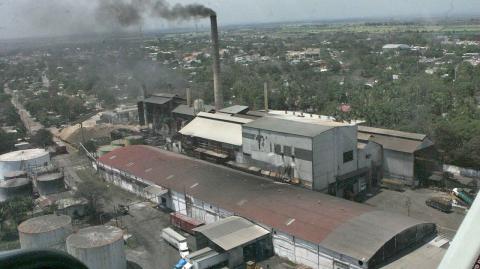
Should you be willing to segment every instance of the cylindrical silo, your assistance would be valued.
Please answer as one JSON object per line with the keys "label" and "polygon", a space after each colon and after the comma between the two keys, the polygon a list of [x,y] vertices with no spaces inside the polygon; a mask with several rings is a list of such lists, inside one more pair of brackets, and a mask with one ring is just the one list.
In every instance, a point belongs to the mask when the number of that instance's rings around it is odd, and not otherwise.
{"label": "cylindrical silo", "polygon": [[0,179],[3,179],[5,173],[12,171],[24,170],[27,171],[34,170],[37,168],[45,166],[50,162],[50,156],[48,152],[43,149],[30,149],[26,150],[23,150],[11,152],[1,155],[0,156]]}
{"label": "cylindrical silo", "polygon": [[48,195],[58,193],[65,191],[65,188],[64,177],[63,173],[57,172],[53,173],[47,173],[39,175],[36,179],[36,184],[38,191],[40,195]]}
{"label": "cylindrical silo", "polygon": [[23,178],[27,177],[27,173],[25,171],[21,171],[22,170],[18,171],[13,171],[5,172],[4,175],[4,180],[8,180],[16,178],[20,178],[23,177]]}
{"label": "cylindrical silo", "polygon": [[51,248],[61,250],[65,250],[65,243],[66,239],[72,232],[71,218],[69,216],[61,215],[45,215],[26,220],[18,226],[21,249],[44,248]]}
{"label": "cylindrical silo", "polygon": [[121,229],[111,226],[93,226],[78,231],[78,233],[70,235],[66,240],[67,252],[81,261],[90,269],[126,269],[127,263],[124,249],[123,232]]}
{"label": "cylindrical silo", "polygon": [[15,197],[23,196],[26,197],[32,196],[33,189],[31,180],[27,178],[14,178],[6,181],[2,180],[0,182],[0,201],[4,201],[12,199]]}

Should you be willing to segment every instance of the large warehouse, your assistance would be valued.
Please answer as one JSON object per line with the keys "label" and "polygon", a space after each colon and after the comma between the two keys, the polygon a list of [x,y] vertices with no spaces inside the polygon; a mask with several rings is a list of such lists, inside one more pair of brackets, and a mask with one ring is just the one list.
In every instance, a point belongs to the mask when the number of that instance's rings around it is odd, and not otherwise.
{"label": "large warehouse", "polygon": [[303,186],[319,191],[327,192],[331,183],[335,183],[339,176],[357,171],[357,127],[351,125],[329,121],[316,121],[304,122],[297,119],[293,120],[274,117],[263,117],[249,123],[244,124],[242,129],[243,153],[247,162],[255,164],[263,169],[281,173],[287,178],[298,179]]}
{"label": "large warehouse", "polygon": [[110,152],[99,158],[95,166],[105,179],[123,188],[141,195],[152,186],[158,186],[165,191],[157,191],[158,201],[171,209],[208,223],[212,223],[226,217],[234,215],[241,216],[269,230],[273,235],[273,245],[275,253],[296,263],[316,268],[375,268],[397,257],[404,250],[420,244],[437,231],[435,225],[407,217],[377,210],[372,207],[348,201],[320,193],[273,181],[181,155],[146,146],[130,146]]}

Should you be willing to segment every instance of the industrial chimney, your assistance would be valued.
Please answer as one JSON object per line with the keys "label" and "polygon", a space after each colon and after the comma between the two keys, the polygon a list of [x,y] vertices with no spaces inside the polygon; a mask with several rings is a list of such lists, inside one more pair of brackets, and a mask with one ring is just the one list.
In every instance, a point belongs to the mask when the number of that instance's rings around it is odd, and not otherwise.
{"label": "industrial chimney", "polygon": [[211,28],[212,48],[213,62],[214,90],[214,94],[215,108],[217,111],[223,108],[224,103],[223,98],[223,93],[221,88],[220,71],[220,61],[219,42],[217,22],[217,15],[210,15],[211,24]]}

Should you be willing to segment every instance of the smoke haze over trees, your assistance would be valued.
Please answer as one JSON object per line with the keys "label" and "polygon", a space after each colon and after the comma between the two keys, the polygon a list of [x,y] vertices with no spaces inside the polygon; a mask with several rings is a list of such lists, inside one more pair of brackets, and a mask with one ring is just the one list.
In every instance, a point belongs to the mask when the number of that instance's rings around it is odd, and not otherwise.
{"label": "smoke haze over trees", "polygon": [[122,26],[129,26],[141,24],[145,17],[157,17],[169,20],[185,20],[195,18],[207,17],[216,13],[213,10],[200,4],[188,4],[186,5],[176,4],[172,6],[167,2],[163,0],[123,0],[119,1],[115,0],[99,0],[99,4],[96,13],[96,18],[99,22],[106,23],[117,23]]}

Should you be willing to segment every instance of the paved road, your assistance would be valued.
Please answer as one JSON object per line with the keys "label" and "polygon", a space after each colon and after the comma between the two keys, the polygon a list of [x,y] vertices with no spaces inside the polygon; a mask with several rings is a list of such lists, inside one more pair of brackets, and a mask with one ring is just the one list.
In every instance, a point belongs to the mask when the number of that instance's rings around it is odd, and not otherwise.
{"label": "paved road", "polygon": [[19,101],[17,95],[13,93],[13,92],[9,87],[9,86],[6,82],[4,85],[4,92],[12,96],[11,101],[11,102],[16,109],[23,123],[29,134],[34,134],[39,130],[44,128],[44,126],[40,123],[35,120]]}
{"label": "paved road", "polygon": [[[430,207],[425,204],[425,202],[428,198],[441,195],[443,194],[429,189],[407,190],[404,192],[400,192],[384,189],[382,189],[379,193],[366,201],[366,204],[369,204],[383,210],[410,216],[417,219],[436,223],[441,233],[445,234],[448,238],[452,239],[464,218],[466,215],[457,212],[445,213]],[[410,204],[410,208],[408,209],[408,204]]]}
{"label": "paved road", "polygon": [[143,269],[172,268],[179,261],[180,256],[177,250],[165,242],[161,237],[161,230],[166,227],[169,227],[169,215],[156,209],[152,208],[153,204],[147,202],[145,203],[141,203],[131,206],[129,215],[124,217],[122,222],[126,225],[128,233],[132,234],[135,240],[139,245],[140,247],[132,249],[127,249],[127,258],[141,266]]}

